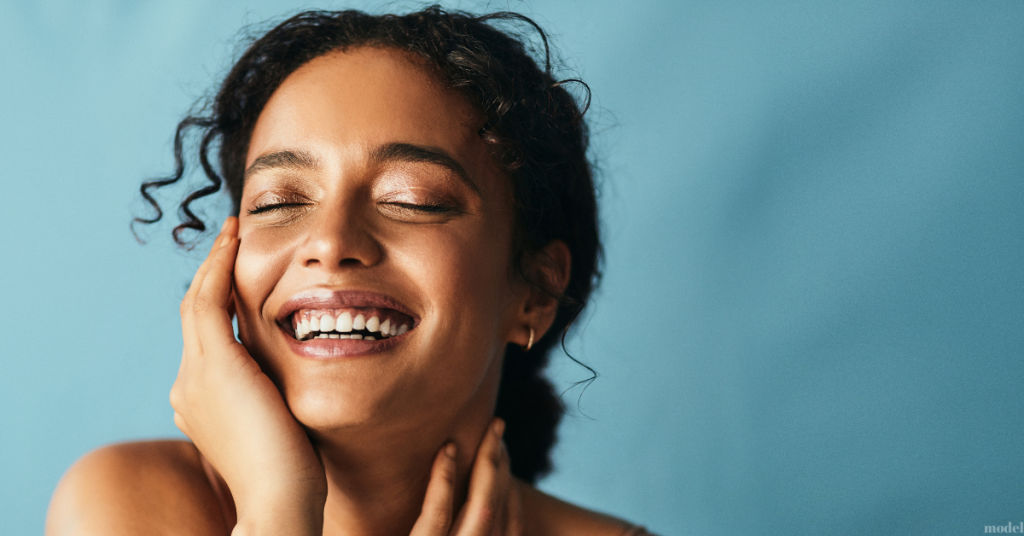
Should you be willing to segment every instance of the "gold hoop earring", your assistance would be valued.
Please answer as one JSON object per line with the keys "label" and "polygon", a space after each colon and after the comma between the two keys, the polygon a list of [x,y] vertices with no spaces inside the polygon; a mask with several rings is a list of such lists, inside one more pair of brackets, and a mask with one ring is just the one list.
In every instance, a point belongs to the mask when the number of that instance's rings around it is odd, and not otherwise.
{"label": "gold hoop earring", "polygon": [[533,328],[530,328],[530,329],[529,339],[527,344],[525,347],[525,351],[530,351],[530,350],[533,346],[535,333]]}

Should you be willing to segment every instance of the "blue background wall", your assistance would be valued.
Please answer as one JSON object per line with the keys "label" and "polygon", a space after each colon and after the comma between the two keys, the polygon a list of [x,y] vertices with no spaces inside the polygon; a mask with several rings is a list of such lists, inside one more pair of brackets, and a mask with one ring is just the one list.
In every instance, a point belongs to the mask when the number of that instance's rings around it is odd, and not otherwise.
{"label": "blue background wall", "polygon": [[[507,5],[534,16],[553,33],[567,61],[594,89],[595,142],[605,181],[602,199],[608,255],[604,285],[572,351],[602,374],[584,395],[563,428],[557,470],[541,487],[579,503],[640,521],[662,534],[973,534],[987,525],[1024,521],[1024,207],[1024,3],[1016,1],[954,2],[634,2],[574,0]],[[166,397],[181,353],[176,307],[201,253],[177,254],[160,226],[144,248],[127,232],[139,180],[170,170],[170,141],[175,123],[230,65],[239,28],[313,5],[279,1],[25,1],[0,1],[0,517],[4,534],[40,534],[49,495],[64,469],[87,450],[109,442],[177,434]],[[562,386],[587,375],[563,356],[551,368]],[[324,2],[318,6],[377,8],[369,2]]]}

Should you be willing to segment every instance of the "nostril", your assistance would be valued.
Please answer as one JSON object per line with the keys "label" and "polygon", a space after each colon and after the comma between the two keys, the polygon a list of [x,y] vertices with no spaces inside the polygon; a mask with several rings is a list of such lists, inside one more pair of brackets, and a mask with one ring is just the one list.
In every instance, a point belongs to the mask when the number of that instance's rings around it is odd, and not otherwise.
{"label": "nostril", "polygon": [[368,227],[357,221],[348,221],[352,216],[343,217],[339,215],[324,212],[325,216],[311,227],[296,250],[295,255],[301,266],[323,270],[332,270],[344,267],[349,269],[377,264],[382,256],[382,249]]}
{"label": "nostril", "polygon": [[[365,263],[357,258],[352,258],[350,257],[341,259],[338,263],[339,267],[361,266]],[[304,261],[304,266],[308,268],[317,267],[323,264],[318,258],[311,258]]]}

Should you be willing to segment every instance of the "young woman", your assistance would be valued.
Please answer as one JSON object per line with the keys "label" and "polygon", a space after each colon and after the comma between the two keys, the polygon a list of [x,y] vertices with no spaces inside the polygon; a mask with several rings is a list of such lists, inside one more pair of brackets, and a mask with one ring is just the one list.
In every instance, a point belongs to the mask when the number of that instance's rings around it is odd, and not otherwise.
{"label": "young woman", "polygon": [[[226,187],[235,206],[181,304],[184,355],[170,398],[178,427],[192,440],[119,444],[90,453],[71,468],[54,494],[47,524],[48,534],[503,535],[620,535],[644,533],[624,522],[564,503],[530,486],[547,470],[560,412],[558,399],[541,373],[548,354],[585,304],[597,277],[599,249],[596,205],[581,109],[545,64],[540,69],[518,39],[493,27],[496,22],[534,23],[513,13],[478,17],[432,8],[405,16],[371,16],[357,12],[308,12],[287,20],[253,43],[230,72],[205,116],[185,118],[175,138],[176,174],[144,185],[141,193],[154,205],[150,189],[175,182],[184,175],[183,136],[192,127],[201,130],[200,163],[213,184],[188,196],[181,206],[185,221],[174,231],[206,229],[188,208],[191,201]],[[219,167],[212,164],[208,153],[217,146]]]}

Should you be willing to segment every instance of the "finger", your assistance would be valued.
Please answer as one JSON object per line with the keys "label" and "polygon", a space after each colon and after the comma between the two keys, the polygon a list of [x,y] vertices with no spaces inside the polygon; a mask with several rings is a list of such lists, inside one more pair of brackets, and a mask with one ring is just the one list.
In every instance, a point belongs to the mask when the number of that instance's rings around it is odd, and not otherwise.
{"label": "finger", "polygon": [[[506,503],[506,522],[504,536],[522,536],[524,532],[523,528],[520,481],[512,477],[511,484]],[[507,448],[503,445],[503,450],[507,453]]]}
{"label": "finger", "polygon": [[229,217],[225,221],[208,254],[197,270],[197,271],[183,300],[183,304],[187,302],[190,304],[198,293],[205,275],[208,271],[211,260],[215,257],[217,253],[226,243],[227,238],[237,235],[237,218],[233,217]]}
{"label": "finger", "polygon": [[489,536],[500,518],[511,480],[507,459],[501,445],[501,438],[506,424],[500,419],[495,419],[481,443],[473,466],[468,499],[457,521],[455,534],[459,536]]}
{"label": "finger", "polygon": [[192,312],[196,331],[205,355],[208,351],[226,350],[237,344],[228,310],[230,300],[233,268],[239,242],[237,238],[228,237],[227,242],[211,260],[208,271],[193,304]]}
{"label": "finger", "polygon": [[194,325],[193,314],[194,301],[200,290],[211,263],[216,254],[225,244],[228,238],[237,232],[237,218],[229,217],[225,221],[218,236],[206,258],[197,270],[186,294],[182,301],[180,310],[182,321],[184,346],[187,353],[195,355],[202,351]]}
{"label": "finger", "polygon": [[455,458],[456,448],[454,443],[448,443],[439,453],[434,462],[421,513],[412,530],[410,536],[424,536],[447,535],[453,518],[453,512],[456,476],[456,467]]}
{"label": "finger", "polygon": [[221,235],[215,242],[208,257],[204,261],[197,270],[189,289],[182,301],[181,306],[182,332],[185,355],[198,355],[202,352],[202,348],[195,325],[194,314],[194,303],[204,281],[212,260],[217,252],[221,249],[229,237]]}

